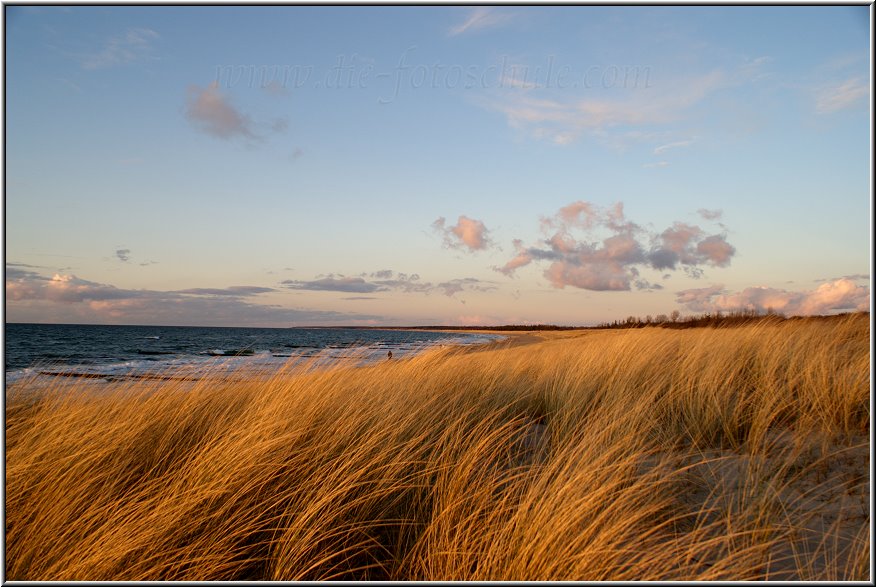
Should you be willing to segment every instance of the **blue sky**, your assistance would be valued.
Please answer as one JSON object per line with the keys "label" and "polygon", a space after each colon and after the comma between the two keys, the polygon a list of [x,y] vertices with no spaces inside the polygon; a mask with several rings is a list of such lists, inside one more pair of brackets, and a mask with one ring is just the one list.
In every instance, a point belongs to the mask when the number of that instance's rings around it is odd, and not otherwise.
{"label": "blue sky", "polygon": [[6,6],[6,321],[232,325],[594,323],[626,316],[770,307],[792,314],[814,314],[870,307],[870,7],[859,7],[86,7]]}

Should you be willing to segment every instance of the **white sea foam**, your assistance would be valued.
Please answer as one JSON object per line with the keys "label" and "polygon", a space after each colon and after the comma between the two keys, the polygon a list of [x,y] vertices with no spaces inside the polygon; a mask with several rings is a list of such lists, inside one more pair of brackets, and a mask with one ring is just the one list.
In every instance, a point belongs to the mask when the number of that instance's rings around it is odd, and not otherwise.
{"label": "white sea foam", "polygon": [[325,366],[333,364],[340,360],[351,360],[355,363],[368,364],[387,359],[387,353],[391,351],[393,360],[403,359],[437,347],[479,345],[506,338],[502,335],[482,334],[467,334],[459,336],[450,335],[429,341],[378,341],[368,344],[334,344],[322,348],[310,347],[295,347],[281,352],[257,350],[250,355],[209,355],[206,351],[202,354],[131,360],[87,365],[51,364],[6,371],[6,382],[11,383],[31,378],[86,377],[109,381],[130,378],[153,377],[163,376],[169,373],[195,377],[208,370],[212,373],[256,370],[262,372],[296,363],[307,361],[314,366]]}

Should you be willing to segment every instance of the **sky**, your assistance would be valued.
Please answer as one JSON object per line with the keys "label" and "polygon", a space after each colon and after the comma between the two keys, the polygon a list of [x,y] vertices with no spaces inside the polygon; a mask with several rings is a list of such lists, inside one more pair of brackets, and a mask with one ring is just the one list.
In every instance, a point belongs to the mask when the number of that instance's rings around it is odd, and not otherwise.
{"label": "sky", "polygon": [[870,309],[871,105],[870,6],[792,7],[261,6],[33,6],[5,6],[5,322],[245,326],[593,324],[636,316],[771,308],[791,316]]}

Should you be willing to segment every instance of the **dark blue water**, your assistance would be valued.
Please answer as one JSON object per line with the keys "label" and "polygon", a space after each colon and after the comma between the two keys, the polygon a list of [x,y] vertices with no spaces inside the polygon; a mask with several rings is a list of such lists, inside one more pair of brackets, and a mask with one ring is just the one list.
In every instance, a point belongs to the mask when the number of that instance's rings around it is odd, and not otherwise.
{"label": "dark blue water", "polygon": [[96,375],[120,377],[159,372],[178,367],[195,368],[223,365],[279,366],[291,360],[313,358],[328,361],[351,357],[381,359],[391,350],[394,358],[402,358],[438,345],[482,344],[503,337],[483,334],[332,328],[250,328],[204,327],[5,324],[5,371],[8,382],[34,374]]}

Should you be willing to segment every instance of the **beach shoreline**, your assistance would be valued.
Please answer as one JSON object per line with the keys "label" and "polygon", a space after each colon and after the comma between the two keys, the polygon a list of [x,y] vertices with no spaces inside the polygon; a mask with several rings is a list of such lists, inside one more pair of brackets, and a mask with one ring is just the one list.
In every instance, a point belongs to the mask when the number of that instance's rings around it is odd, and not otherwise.
{"label": "beach shoreline", "polygon": [[367,362],[382,360],[390,351],[397,360],[449,344],[455,346],[479,345],[503,337],[493,334],[338,328],[289,330],[284,328],[264,329],[207,329],[196,327],[166,327],[75,325],[13,325],[7,332],[5,381],[12,382],[33,376],[104,379],[149,378],[176,376],[185,371],[190,376],[218,368],[283,369],[296,362],[332,363],[350,358]]}

